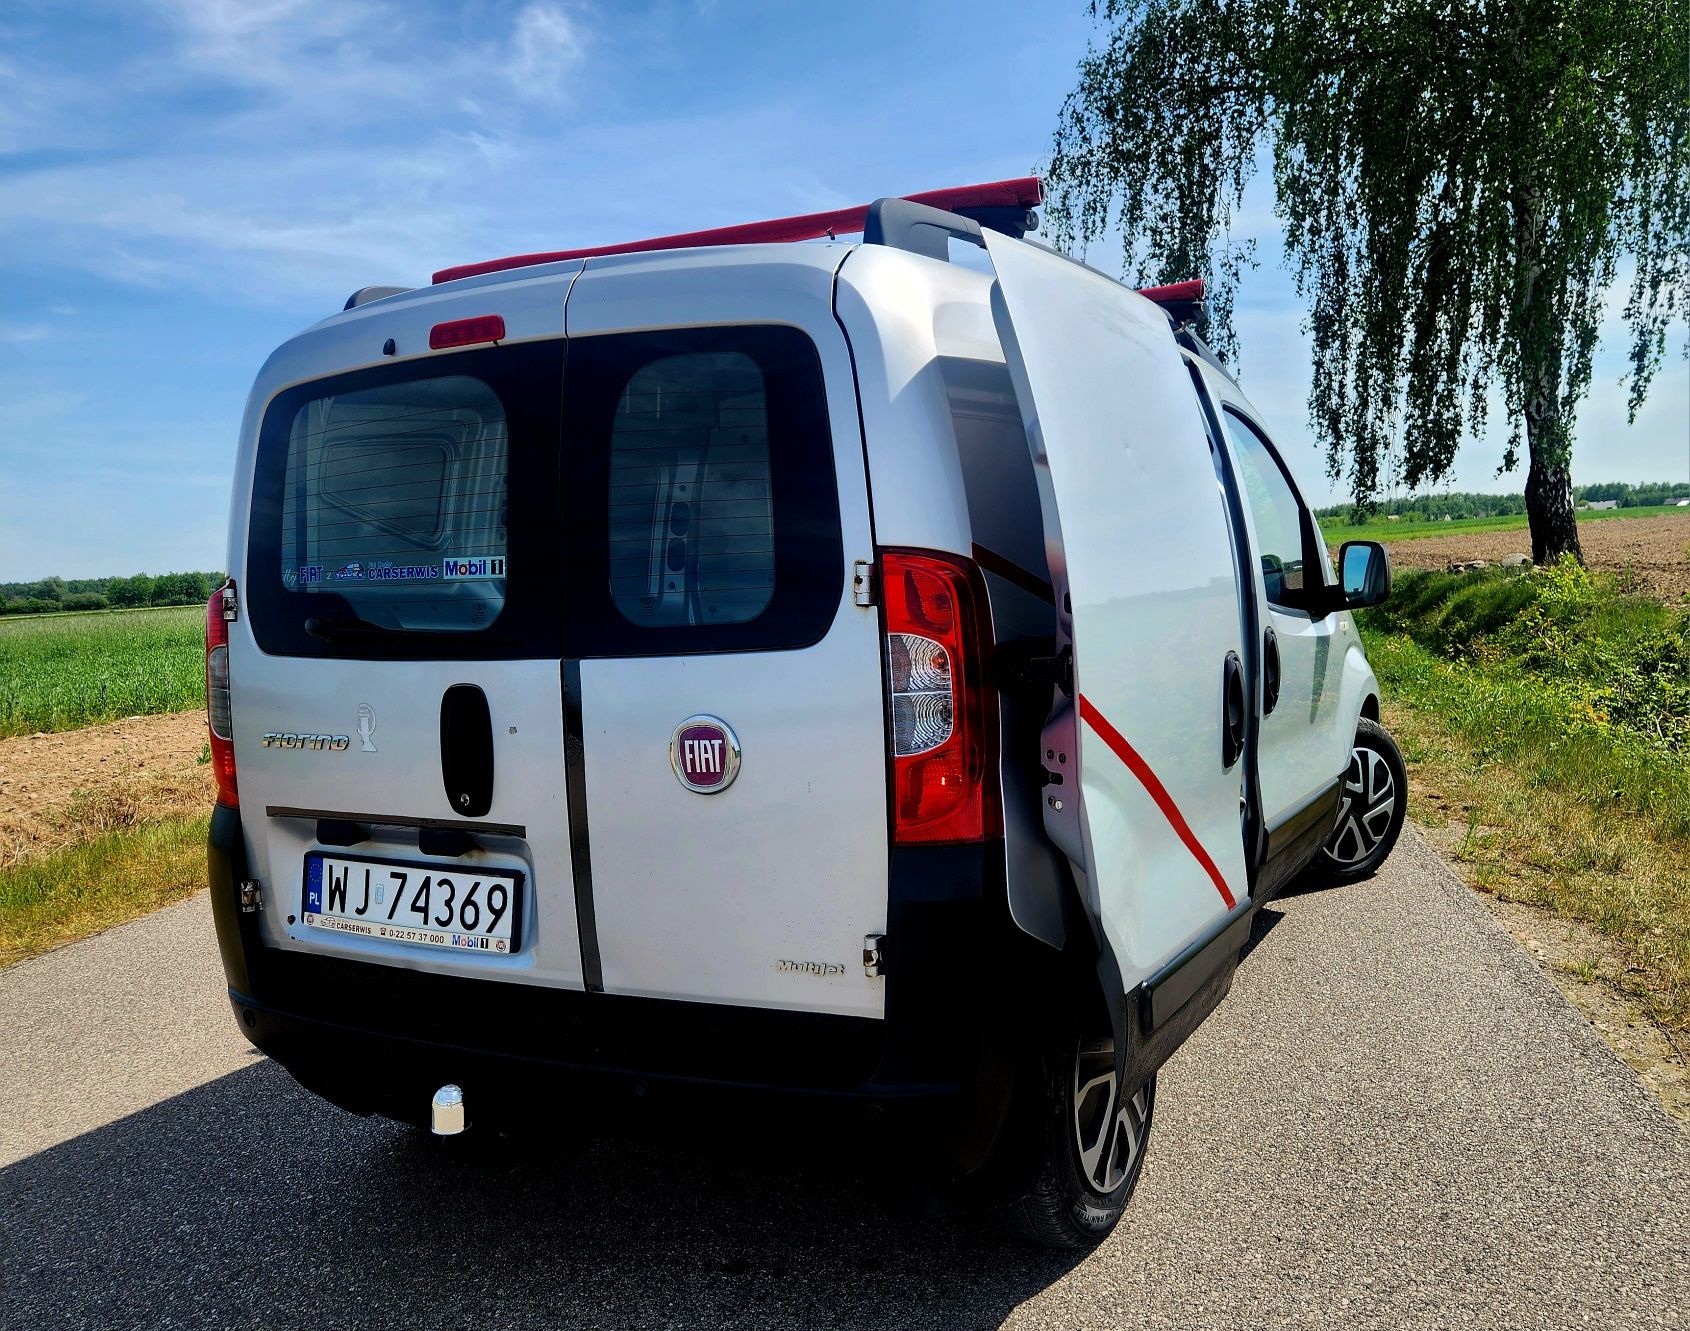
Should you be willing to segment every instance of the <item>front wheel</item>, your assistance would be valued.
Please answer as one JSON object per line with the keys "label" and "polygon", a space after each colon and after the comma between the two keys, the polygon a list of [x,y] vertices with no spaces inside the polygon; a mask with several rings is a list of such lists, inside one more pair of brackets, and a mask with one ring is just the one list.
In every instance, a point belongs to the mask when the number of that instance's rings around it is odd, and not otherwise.
{"label": "front wheel", "polygon": [[1080,1040],[1067,1047],[1066,1058],[1050,1058],[1044,1089],[1042,1155],[1032,1189],[1008,1208],[1011,1222],[1024,1238],[1043,1247],[1084,1250],[1101,1242],[1115,1228],[1138,1182],[1150,1133],[1155,1091],[1155,1077],[1129,1094],[1120,1094],[1112,1040]]}
{"label": "front wheel", "polygon": [[1372,876],[1388,857],[1401,831],[1406,812],[1407,772],[1400,750],[1388,730],[1365,717],[1359,722],[1349,764],[1342,781],[1340,805],[1336,826],[1320,852],[1319,865],[1327,882],[1350,883]]}

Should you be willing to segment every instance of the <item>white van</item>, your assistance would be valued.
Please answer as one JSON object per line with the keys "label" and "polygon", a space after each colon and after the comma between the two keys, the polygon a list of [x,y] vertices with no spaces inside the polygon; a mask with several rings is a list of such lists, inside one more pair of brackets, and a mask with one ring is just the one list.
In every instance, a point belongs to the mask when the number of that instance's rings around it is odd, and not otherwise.
{"label": "white van", "polygon": [[252,389],[236,468],[228,583],[208,606],[208,693],[218,797],[209,855],[217,933],[237,1021],[250,1040],[335,1104],[456,1132],[582,1132],[717,1104],[779,1104],[787,1121],[869,1121],[957,1195],[999,1199],[1037,1241],[1089,1245],[1112,1229],[1139,1176],[1159,1066],[1226,994],[1255,909],[1311,864],[1339,880],[1370,874],[1395,842],[1406,783],[1349,610],[1383,598],[1390,578],[1382,546],[1346,543],[1335,582],[1317,526],[1256,411],[1191,331],[1200,283],[1141,294],[1023,238],[1041,196],[1032,178],[711,233],[448,269],[422,290],[368,289],[272,354]]}

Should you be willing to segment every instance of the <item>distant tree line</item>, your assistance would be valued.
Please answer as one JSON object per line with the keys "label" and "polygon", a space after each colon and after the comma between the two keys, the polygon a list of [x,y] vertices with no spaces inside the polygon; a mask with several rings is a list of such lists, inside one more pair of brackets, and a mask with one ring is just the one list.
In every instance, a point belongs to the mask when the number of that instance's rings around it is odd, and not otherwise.
{"label": "distant tree line", "polygon": [[[1352,504],[1339,504],[1317,510],[1317,517],[1358,524],[1378,516],[1393,515],[1405,521],[1434,521],[1515,515],[1527,512],[1523,494],[1491,494],[1467,492],[1440,492],[1380,501],[1369,509]],[[1576,486],[1574,490],[1575,503],[1617,501],[1620,508],[1658,506],[1690,496],[1690,482],[1633,484],[1612,482]]]}
{"label": "distant tree line", "polygon": [[157,575],[141,574],[125,577],[66,579],[54,576],[30,582],[0,583],[0,614],[7,615],[202,604],[209,598],[212,589],[225,579],[221,572],[174,572]]}

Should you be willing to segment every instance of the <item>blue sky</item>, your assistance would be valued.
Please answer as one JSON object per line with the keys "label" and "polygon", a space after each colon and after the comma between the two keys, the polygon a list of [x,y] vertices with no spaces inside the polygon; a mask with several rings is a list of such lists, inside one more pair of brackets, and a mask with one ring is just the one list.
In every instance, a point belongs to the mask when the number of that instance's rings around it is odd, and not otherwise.
{"label": "blue sky", "polygon": [[[457,5],[378,0],[138,0],[117,4],[9,0],[0,16],[0,530],[0,580],[221,566],[235,435],[250,380],[271,347],[369,283],[421,284],[436,267],[508,253],[622,239],[858,203],[876,196],[1024,174],[1040,160],[1092,27],[1085,3],[789,3],[477,0]],[[1257,189],[1241,218],[1263,261],[1239,299],[1243,377],[1318,503],[1331,497],[1304,422],[1308,367],[1298,307],[1279,263],[1269,195]],[[1608,337],[1579,430],[1576,479],[1678,479],[1690,464],[1690,373],[1675,350],[1638,425],[1625,426],[1623,337]],[[1494,488],[1501,432],[1464,450],[1454,482],[1462,488]],[[1090,257],[1115,268],[1113,249]]]}

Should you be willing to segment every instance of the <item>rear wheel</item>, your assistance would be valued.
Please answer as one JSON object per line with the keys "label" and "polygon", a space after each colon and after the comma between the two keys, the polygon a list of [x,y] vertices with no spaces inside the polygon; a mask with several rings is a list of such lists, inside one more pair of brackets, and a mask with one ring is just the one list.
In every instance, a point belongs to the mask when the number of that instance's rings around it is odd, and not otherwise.
{"label": "rear wheel", "polygon": [[1155,1091],[1155,1077],[1128,1095],[1120,1094],[1112,1040],[1080,1040],[1067,1046],[1066,1057],[1051,1057],[1045,1077],[1041,1153],[1033,1188],[1009,1207],[1009,1219],[1023,1237],[1042,1246],[1065,1249],[1085,1249],[1100,1243],[1115,1228],[1137,1184],[1149,1139]]}
{"label": "rear wheel", "polygon": [[1342,781],[1341,801],[1336,826],[1321,851],[1317,867],[1328,882],[1347,883],[1370,877],[1388,857],[1401,831],[1406,811],[1407,773],[1400,751],[1392,736],[1377,722],[1364,718],[1359,722],[1349,764]]}

